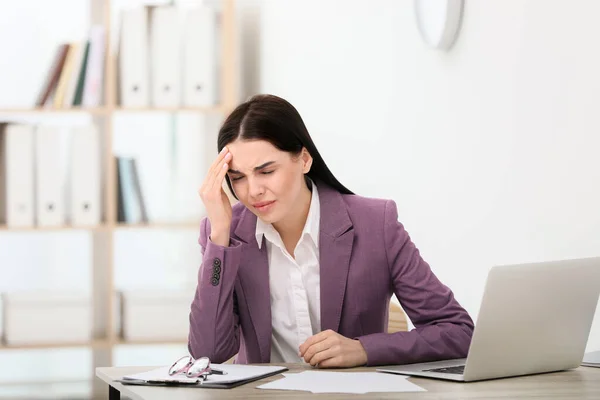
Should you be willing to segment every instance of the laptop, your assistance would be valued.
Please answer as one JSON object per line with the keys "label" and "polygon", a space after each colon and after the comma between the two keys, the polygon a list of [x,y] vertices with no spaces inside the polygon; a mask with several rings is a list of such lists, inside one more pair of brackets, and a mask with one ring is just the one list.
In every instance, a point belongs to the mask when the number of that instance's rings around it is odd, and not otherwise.
{"label": "laptop", "polygon": [[467,358],[433,362],[381,367],[376,371],[465,382],[566,370],[578,367],[582,361],[600,293],[600,258],[590,258],[492,267],[489,272],[480,309]]}

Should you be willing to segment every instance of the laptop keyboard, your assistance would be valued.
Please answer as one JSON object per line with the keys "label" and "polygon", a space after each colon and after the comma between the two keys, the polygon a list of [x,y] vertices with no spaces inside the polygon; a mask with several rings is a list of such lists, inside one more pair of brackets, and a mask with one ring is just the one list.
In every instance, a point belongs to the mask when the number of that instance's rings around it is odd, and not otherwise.
{"label": "laptop keyboard", "polygon": [[441,368],[437,368],[425,370],[422,371],[426,372],[448,373],[450,374],[463,374],[465,365],[461,365],[459,366],[447,367]]}

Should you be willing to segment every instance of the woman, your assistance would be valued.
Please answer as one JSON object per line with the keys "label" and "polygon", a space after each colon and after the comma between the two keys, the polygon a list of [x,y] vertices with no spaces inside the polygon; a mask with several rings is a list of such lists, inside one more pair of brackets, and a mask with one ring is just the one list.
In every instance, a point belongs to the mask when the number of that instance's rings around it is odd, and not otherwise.
{"label": "woman", "polygon": [[[394,201],[361,197],[353,194],[333,176],[317,150],[298,112],[286,101],[273,95],[258,95],[237,107],[224,122],[218,136],[218,154],[199,192],[208,216],[202,220],[199,241],[203,255],[197,288],[190,315],[189,352],[194,357],[208,356],[213,362],[223,362],[235,355],[237,363],[259,363],[306,362],[318,367],[348,367],[366,365],[400,364],[466,357],[474,326],[470,317],[454,298],[453,293],[436,278],[399,222]],[[394,292],[416,329],[408,332],[386,333],[389,302]],[[223,179],[239,202],[232,207],[223,189]]]}

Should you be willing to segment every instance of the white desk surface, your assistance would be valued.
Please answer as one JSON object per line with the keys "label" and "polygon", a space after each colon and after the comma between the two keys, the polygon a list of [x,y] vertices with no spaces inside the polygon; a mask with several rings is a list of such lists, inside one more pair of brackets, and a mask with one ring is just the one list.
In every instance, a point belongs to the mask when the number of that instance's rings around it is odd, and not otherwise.
{"label": "white desk surface", "polygon": [[[540,399],[552,398],[564,400],[571,399],[600,399],[600,368],[580,367],[574,370],[519,377],[467,383],[458,383],[422,378],[408,378],[414,383],[426,389],[428,392],[408,393],[368,393],[364,395],[348,394],[314,394],[304,391],[291,391],[255,389],[261,384],[282,378],[282,375],[276,375],[230,389],[185,388],[177,387],[156,387],[124,385],[112,381],[126,375],[146,371],[157,367],[102,367],[96,369],[96,376],[113,387],[113,396],[118,391],[123,395],[135,400],[149,400],[168,399],[173,400],[226,399],[263,399],[276,398],[287,399],[300,398],[347,399],[363,399],[367,398],[390,399],[442,399],[446,400],[463,399]],[[299,372],[312,369],[309,364],[277,364],[287,366],[290,372]],[[347,372],[374,371],[374,368],[354,368],[341,370]]]}

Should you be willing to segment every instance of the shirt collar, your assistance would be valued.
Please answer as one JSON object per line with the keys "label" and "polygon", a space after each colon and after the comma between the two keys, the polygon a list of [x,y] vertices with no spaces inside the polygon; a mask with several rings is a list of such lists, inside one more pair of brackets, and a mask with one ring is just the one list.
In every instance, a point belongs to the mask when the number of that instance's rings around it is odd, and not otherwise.
{"label": "shirt collar", "polygon": [[[307,178],[310,182],[312,186],[311,200],[309,208],[309,212],[300,239],[301,240],[307,233],[317,248],[319,247],[320,207],[319,197],[318,193],[317,186],[310,178]],[[263,236],[272,243],[282,247],[283,244],[279,234],[270,223],[266,223],[257,217],[257,221],[255,234],[259,250],[262,246],[262,242]]]}

